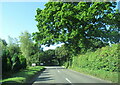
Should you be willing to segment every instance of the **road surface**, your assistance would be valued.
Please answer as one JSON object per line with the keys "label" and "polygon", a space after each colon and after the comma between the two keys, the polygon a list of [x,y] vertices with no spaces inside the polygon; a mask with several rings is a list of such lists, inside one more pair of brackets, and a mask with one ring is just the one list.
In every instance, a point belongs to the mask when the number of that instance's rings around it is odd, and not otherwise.
{"label": "road surface", "polygon": [[[103,80],[101,80],[101,79],[90,76],[83,74],[82,74],[78,72],[63,68],[64,67],[56,66],[46,66],[45,69],[46,67],[45,71],[44,71],[40,74],[36,80],[32,85],[39,85],[41,83],[44,85],[43,83],[48,83],[52,85],[56,85],[53,83],[68,83],[64,85],[74,85],[74,83],[99,83],[101,85],[101,83],[107,83],[109,84],[110,82]],[[104,84],[106,85],[108,84]]]}

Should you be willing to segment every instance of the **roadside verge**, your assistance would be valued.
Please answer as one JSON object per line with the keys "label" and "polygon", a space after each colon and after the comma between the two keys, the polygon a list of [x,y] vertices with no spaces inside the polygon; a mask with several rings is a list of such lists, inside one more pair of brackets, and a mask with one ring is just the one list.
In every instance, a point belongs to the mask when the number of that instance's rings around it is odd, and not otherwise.
{"label": "roadside verge", "polygon": [[[9,84],[14,85],[21,84],[19,85],[23,84],[22,85],[26,83],[28,84],[26,85],[28,85],[34,82],[34,80],[39,74],[40,76],[40,73],[44,70],[46,69],[42,66],[36,66],[34,67],[30,67],[23,70],[21,70],[21,71],[11,75],[11,77],[7,78],[2,80],[2,85],[9,85],[7,84],[11,85]],[[0,82],[1,82],[1,81],[0,80]]]}

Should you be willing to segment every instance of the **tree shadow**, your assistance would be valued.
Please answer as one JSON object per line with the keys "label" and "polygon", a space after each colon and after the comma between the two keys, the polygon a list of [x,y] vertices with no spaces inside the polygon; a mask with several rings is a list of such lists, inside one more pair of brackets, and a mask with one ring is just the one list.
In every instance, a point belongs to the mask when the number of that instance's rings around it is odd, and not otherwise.
{"label": "tree shadow", "polygon": [[45,81],[54,80],[50,77],[41,77],[36,80],[38,81]]}

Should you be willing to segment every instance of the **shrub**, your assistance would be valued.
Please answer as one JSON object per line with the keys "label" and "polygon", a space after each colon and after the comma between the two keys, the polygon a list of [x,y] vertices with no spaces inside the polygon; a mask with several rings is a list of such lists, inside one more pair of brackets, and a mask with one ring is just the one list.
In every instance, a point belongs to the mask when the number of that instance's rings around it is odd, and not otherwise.
{"label": "shrub", "polygon": [[118,57],[120,54],[118,46],[120,45],[120,44],[113,44],[112,47],[106,46],[107,47],[102,47],[102,48],[97,50],[94,52],[88,52],[85,54],[80,55],[76,57],[74,57],[73,61],[73,65],[78,67],[78,66],[82,68],[88,68],[93,70],[94,69],[99,70],[103,69],[102,70],[114,72],[118,72]]}
{"label": "shrub", "polygon": [[19,57],[21,65],[20,67],[21,69],[25,69],[27,66],[26,58],[22,55],[21,54],[17,57]]}
{"label": "shrub", "polygon": [[20,60],[19,59],[18,54],[15,53],[13,57],[12,58],[13,64],[12,65],[12,69],[13,71],[17,71],[20,70],[21,66]]}
{"label": "shrub", "polygon": [[4,73],[10,71],[12,67],[11,59],[9,53],[10,52],[6,49],[5,49],[2,54],[2,72]]}

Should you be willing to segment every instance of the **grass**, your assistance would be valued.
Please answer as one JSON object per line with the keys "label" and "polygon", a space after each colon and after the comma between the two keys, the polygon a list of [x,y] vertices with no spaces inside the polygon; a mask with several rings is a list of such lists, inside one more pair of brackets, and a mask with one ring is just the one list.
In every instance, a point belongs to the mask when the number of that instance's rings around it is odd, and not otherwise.
{"label": "grass", "polygon": [[109,81],[113,83],[118,83],[118,73],[116,72],[112,72],[101,70],[91,70],[87,68],[81,68],[73,67],[69,67],[69,69],[76,70],[74,71],[80,72],[84,74],[85,74],[97,77],[97,78],[101,78],[101,79]]}
{"label": "grass", "polygon": [[2,80],[2,82],[17,82],[18,83],[25,82],[25,78],[23,77],[12,77],[14,78],[10,78]]}
{"label": "grass", "polygon": [[24,70],[21,70],[21,71],[11,75],[11,77],[9,78],[4,79],[1,81],[0,82],[4,83],[11,82],[20,83],[24,83],[30,78],[34,75],[39,71],[40,71],[45,67],[41,66],[36,66],[34,67],[29,67]]}

